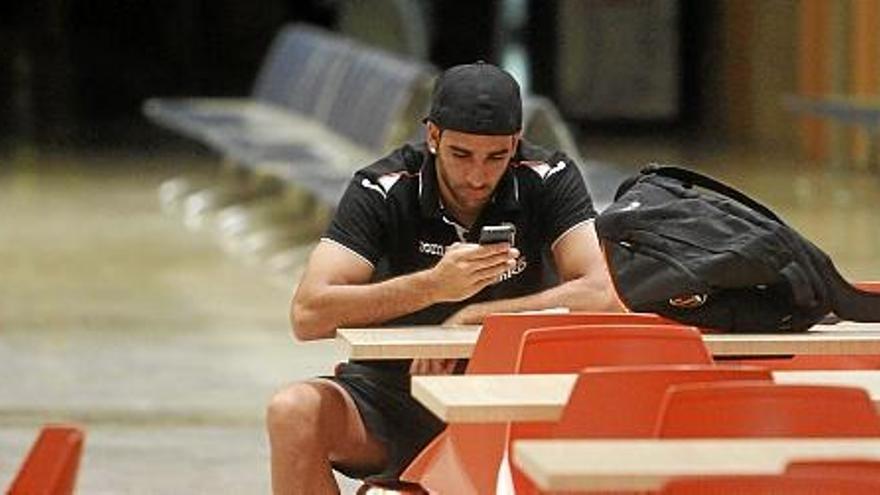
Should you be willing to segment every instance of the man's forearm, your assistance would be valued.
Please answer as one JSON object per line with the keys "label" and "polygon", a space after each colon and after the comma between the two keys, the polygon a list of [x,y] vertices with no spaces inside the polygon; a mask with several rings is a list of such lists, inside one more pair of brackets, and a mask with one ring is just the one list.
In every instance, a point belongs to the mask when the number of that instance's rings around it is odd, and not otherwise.
{"label": "man's forearm", "polygon": [[375,283],[356,285],[327,285],[317,291],[314,296],[305,301],[298,302],[293,309],[296,335],[302,339],[310,339],[332,337],[336,328],[348,326],[366,326],[381,323],[422,309],[436,302],[433,284],[426,270]]}
{"label": "man's forearm", "polygon": [[561,307],[574,311],[613,312],[623,312],[627,311],[609,285],[599,280],[582,277],[534,294],[516,298],[495,300],[469,305],[454,315],[448,322],[455,324],[479,324],[488,314],[507,312],[535,311]]}

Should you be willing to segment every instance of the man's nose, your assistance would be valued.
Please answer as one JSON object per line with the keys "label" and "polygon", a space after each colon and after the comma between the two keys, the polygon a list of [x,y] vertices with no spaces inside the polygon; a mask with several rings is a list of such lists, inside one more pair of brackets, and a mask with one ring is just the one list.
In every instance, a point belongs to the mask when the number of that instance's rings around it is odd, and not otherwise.
{"label": "man's nose", "polygon": [[486,175],[485,171],[486,165],[485,163],[476,163],[472,170],[468,173],[468,182],[470,186],[476,188],[483,187],[486,183]]}

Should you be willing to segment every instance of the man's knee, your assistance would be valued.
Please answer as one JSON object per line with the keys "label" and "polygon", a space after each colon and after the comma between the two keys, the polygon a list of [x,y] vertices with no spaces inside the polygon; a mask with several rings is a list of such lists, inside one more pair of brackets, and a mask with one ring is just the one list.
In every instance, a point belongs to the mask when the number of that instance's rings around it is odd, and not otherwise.
{"label": "man's knee", "polygon": [[320,437],[320,424],[324,399],[321,390],[309,383],[298,383],[276,392],[268,404],[266,416],[266,423],[271,436],[284,437],[287,441],[310,442],[317,442]]}

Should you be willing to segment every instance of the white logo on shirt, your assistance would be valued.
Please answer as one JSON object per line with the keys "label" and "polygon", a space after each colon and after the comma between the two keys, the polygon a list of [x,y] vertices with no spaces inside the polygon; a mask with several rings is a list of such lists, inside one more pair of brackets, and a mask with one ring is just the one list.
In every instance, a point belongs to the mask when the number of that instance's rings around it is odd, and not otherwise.
{"label": "white logo on shirt", "polygon": [[499,278],[499,282],[507,280],[521,273],[525,270],[527,266],[527,262],[525,256],[520,256],[517,260],[516,265],[503,274]]}
{"label": "white logo on shirt", "polygon": [[544,162],[522,162],[525,164],[532,170],[540,176],[542,180],[545,180],[556,173],[566,169],[566,163],[561,160],[555,165],[551,169],[550,165]]}
{"label": "white logo on shirt", "polygon": [[367,179],[363,179],[360,184],[365,188],[373,190],[379,193],[383,198],[383,199],[387,199],[387,195],[384,189],[378,185],[371,182]]}
{"label": "white logo on shirt", "polygon": [[636,209],[640,207],[641,205],[642,204],[638,201],[633,201],[624,207],[619,210],[622,211],[631,211]]}
{"label": "white logo on shirt", "polygon": [[442,245],[434,243],[430,243],[423,241],[419,241],[419,252],[430,255],[441,257],[445,254],[446,247]]}
{"label": "white logo on shirt", "polygon": [[362,179],[361,186],[375,191],[382,195],[383,199],[387,199],[387,195],[394,186],[399,181],[403,174],[399,172],[381,175],[377,180],[378,183],[372,181],[366,178]]}

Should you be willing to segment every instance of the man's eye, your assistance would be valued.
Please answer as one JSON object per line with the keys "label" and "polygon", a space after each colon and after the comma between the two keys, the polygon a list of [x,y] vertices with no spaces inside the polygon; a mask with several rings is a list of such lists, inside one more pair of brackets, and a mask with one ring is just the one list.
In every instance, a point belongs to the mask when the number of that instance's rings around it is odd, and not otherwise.
{"label": "man's eye", "polygon": [[466,158],[468,155],[465,153],[463,153],[453,152],[452,155],[457,158]]}

